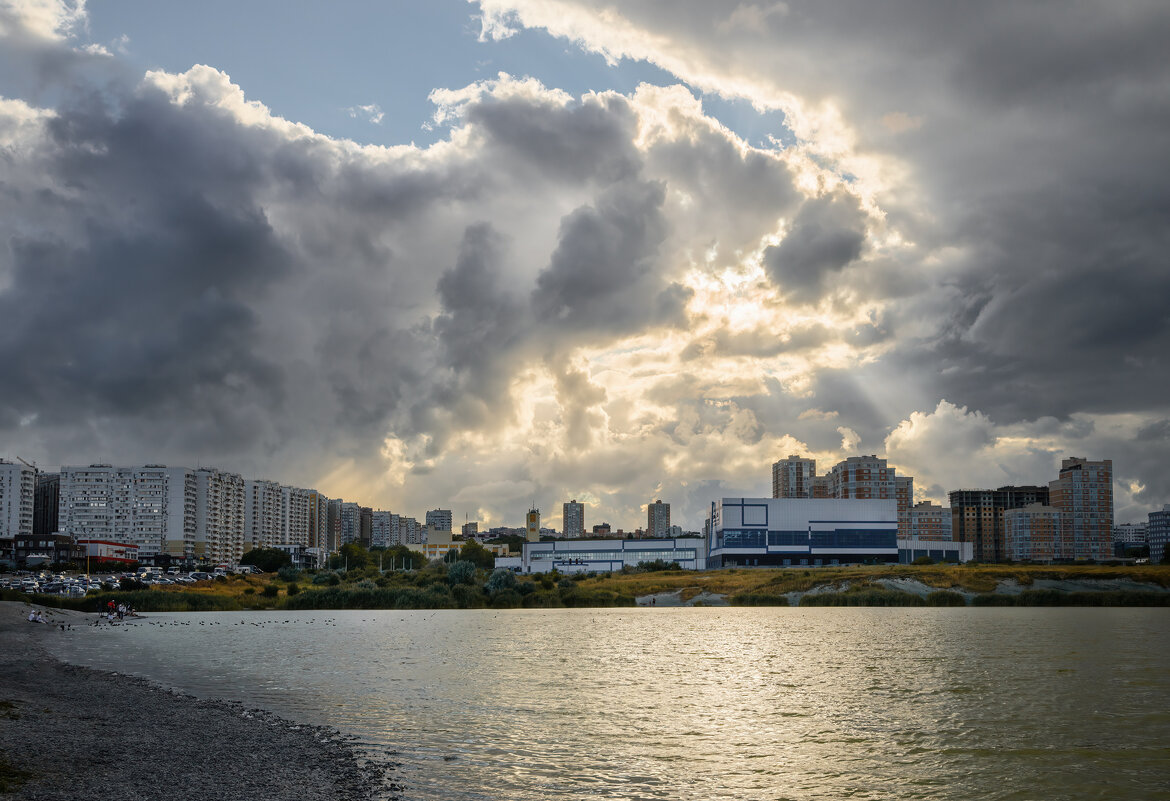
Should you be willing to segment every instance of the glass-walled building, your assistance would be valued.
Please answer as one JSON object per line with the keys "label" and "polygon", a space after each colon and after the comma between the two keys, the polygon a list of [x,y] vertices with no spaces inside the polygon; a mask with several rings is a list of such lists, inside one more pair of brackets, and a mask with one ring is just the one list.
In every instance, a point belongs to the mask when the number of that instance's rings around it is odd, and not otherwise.
{"label": "glass-walled building", "polygon": [[898,561],[898,510],[896,498],[885,499],[806,499],[728,498],[713,502],[709,530],[707,567],[713,568],[747,566],[801,566],[870,563],[894,563]]}

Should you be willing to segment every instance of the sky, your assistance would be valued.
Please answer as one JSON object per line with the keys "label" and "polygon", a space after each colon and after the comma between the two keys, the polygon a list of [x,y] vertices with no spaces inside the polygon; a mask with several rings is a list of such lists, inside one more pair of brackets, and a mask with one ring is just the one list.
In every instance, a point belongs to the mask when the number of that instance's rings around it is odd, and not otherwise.
{"label": "sky", "polygon": [[794,453],[816,457],[820,473],[847,455],[878,454],[915,480],[916,498],[946,502],[947,490],[1049,482],[1067,456],[1114,460],[1116,521],[1134,522],[1170,500],[1170,258],[1170,60],[1170,7],[1163,2],[868,3],[539,0],[288,3],[0,0],[0,454],[49,467],[96,462],[213,465],[418,517],[438,506],[485,525],[519,525],[533,502],[557,528],[564,500],[586,503],[586,525],[645,526],[647,501],[672,503],[672,522],[697,531],[713,498],[770,495],[770,463]]}

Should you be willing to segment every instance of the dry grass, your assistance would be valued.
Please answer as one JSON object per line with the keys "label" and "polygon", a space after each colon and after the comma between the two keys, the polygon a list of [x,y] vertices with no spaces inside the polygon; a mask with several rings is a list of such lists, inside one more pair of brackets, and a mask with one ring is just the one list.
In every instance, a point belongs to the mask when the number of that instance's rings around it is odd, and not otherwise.
{"label": "dry grass", "polygon": [[668,571],[653,573],[605,576],[586,580],[585,585],[639,596],[658,592],[681,591],[684,601],[704,591],[731,596],[742,593],[782,594],[797,591],[807,591],[818,585],[849,583],[869,584],[879,579],[905,578],[916,580],[936,589],[960,589],[978,593],[994,592],[999,582],[1012,581],[1028,587],[1037,579],[1068,580],[1087,580],[1124,579],[1170,587],[1170,566],[1094,566],[936,565],[893,565],[889,566],[855,566],[804,568],[745,568],[698,572]]}

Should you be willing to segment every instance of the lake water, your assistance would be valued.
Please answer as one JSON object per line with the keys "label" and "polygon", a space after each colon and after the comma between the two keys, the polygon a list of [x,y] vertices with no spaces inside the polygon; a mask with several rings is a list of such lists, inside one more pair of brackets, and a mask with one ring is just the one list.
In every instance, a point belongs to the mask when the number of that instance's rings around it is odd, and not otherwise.
{"label": "lake water", "polygon": [[70,661],[144,676],[197,695],[236,699],[301,721],[335,726],[375,751],[394,751],[408,799],[834,799],[1170,799],[1170,611],[1164,609],[990,608],[639,608],[587,610],[263,612],[150,615],[150,624],[109,630],[85,629],[60,640],[59,654]]}

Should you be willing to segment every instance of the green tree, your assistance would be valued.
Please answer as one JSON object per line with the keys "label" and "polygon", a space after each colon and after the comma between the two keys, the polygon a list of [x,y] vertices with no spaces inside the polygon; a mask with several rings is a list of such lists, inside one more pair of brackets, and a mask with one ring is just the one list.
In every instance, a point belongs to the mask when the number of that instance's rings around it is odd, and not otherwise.
{"label": "green tree", "polygon": [[370,555],[368,550],[359,543],[348,543],[341,546],[338,553],[329,559],[329,565],[330,569],[343,569],[354,570],[363,568],[370,564]]}
{"label": "green tree", "polygon": [[459,558],[464,561],[468,561],[473,563],[479,568],[486,570],[491,570],[494,566],[494,562],[495,558],[493,553],[474,540],[469,540],[461,547]]}
{"label": "green tree", "polygon": [[289,554],[279,549],[269,548],[251,549],[240,558],[240,565],[252,565],[267,573],[275,572],[281,568],[291,565],[291,558]]}

